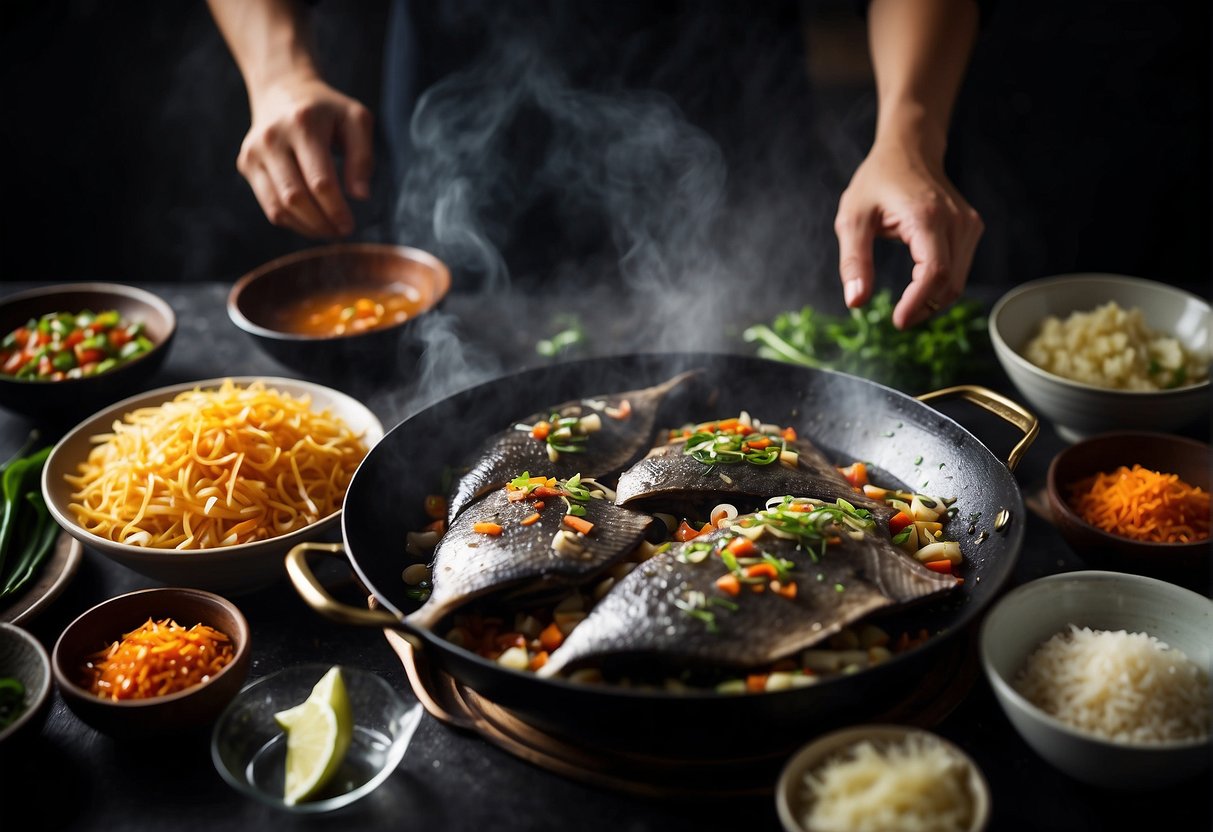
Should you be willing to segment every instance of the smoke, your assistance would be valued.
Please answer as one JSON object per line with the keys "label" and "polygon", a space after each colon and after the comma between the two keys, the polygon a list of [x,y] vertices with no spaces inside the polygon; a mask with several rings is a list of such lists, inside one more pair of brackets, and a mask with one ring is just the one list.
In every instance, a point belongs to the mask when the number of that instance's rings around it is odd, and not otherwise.
{"label": "smoke", "polygon": [[[451,267],[468,330],[461,334],[454,318],[437,316],[424,333],[424,351],[416,386],[427,390],[459,388],[535,359],[534,342],[549,334],[554,316],[581,316],[597,353],[736,350],[743,327],[819,295],[822,285],[838,293],[828,267],[834,252],[824,245],[838,194],[828,192],[823,177],[805,173],[804,146],[811,143],[808,125],[767,121],[752,124],[760,154],[729,155],[706,129],[690,121],[672,96],[640,84],[587,82],[569,70],[568,51],[553,50],[557,32],[492,26],[496,36],[463,68],[423,92],[411,116],[409,162],[398,183],[393,234],[399,242],[432,250]],[[503,363],[477,347],[483,336],[510,348]],[[742,124],[755,107],[736,100],[736,117]],[[592,53],[596,44],[577,45]],[[791,146],[801,157],[790,161]]]}

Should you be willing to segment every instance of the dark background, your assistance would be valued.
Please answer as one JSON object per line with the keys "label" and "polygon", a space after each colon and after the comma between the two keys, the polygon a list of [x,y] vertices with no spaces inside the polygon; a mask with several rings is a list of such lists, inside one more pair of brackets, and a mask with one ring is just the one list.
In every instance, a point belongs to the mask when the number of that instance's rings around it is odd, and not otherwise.
{"label": "dark background", "polygon": [[[0,279],[11,281],[104,279],[120,281],[229,280],[280,254],[315,243],[269,226],[233,164],[249,118],[242,81],[202,1],[15,0],[0,5],[0,68],[5,100],[2,132],[4,220],[0,225]],[[954,178],[987,222],[971,280],[1006,284],[1069,271],[1110,271],[1205,287],[1210,276],[1210,8],[1206,2],[1123,0],[1024,0],[997,4],[988,18],[956,113],[949,162]],[[874,117],[874,99],[861,16],[852,1],[806,5],[811,79],[821,105],[816,137],[831,173],[821,192],[821,223],[829,223],[842,184],[867,149]],[[388,4],[383,0],[353,3],[314,2],[321,60],[333,84],[375,107],[379,99],[379,53]],[[373,202],[358,209],[365,227],[384,206]],[[895,256],[882,261],[885,274],[901,268]]]}

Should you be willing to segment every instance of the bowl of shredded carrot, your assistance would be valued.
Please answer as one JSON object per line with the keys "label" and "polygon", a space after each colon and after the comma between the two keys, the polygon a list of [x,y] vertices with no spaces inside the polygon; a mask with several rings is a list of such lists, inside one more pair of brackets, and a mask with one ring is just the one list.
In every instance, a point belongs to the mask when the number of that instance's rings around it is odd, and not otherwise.
{"label": "bowl of shredded carrot", "polygon": [[1213,458],[1209,444],[1192,438],[1153,432],[1124,431],[1103,434],[1077,442],[1059,453],[1051,463],[1047,477],[1048,499],[1055,524],[1072,548],[1092,567],[1142,574],[1205,588],[1210,580],[1210,483]]}
{"label": "bowl of shredded carrot", "polygon": [[62,698],[77,717],[100,732],[126,739],[177,734],[206,729],[237,694],[248,675],[251,654],[249,625],[238,607],[226,598],[206,591],[181,587],[161,587],[130,592],[110,599],[86,611],[69,624],[57,639],[51,655],[52,672]]}

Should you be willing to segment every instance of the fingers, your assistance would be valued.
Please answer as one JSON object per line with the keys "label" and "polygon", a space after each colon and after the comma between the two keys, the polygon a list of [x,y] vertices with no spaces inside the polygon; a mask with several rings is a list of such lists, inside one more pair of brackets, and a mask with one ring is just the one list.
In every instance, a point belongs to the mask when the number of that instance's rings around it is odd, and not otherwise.
{"label": "fingers", "polygon": [[893,311],[892,320],[896,327],[904,329],[922,322],[958,297],[959,293],[953,294],[951,279],[954,273],[952,243],[947,227],[941,222],[937,212],[932,211],[913,225],[904,226],[905,233],[903,240],[908,246],[914,262],[910,282]]}
{"label": "fingers", "polygon": [[362,200],[368,199],[370,195],[370,180],[373,168],[373,142],[372,119],[370,112],[364,107],[357,106],[339,124],[337,139],[343,148],[345,156],[344,179],[347,190],[352,197]]}
{"label": "fingers", "polygon": [[914,222],[906,225],[903,238],[909,247],[914,263],[910,283],[894,311],[893,323],[903,329],[923,322],[961,297],[972,265],[977,245],[984,230],[984,226],[977,212],[958,195],[922,210]]}
{"label": "fingers", "polygon": [[264,213],[273,224],[310,237],[338,237],[350,234],[354,227],[353,215],[343,194],[334,159],[333,146],[342,146],[346,151],[344,178],[352,196],[364,199],[369,197],[373,147],[370,113],[362,104],[323,87],[297,96],[287,95],[268,99],[264,107],[268,115],[256,121],[243,142],[237,166],[249,183]]}
{"label": "fingers", "polygon": [[875,235],[874,217],[853,211],[846,207],[845,193],[834,223],[839,245],[839,271],[846,305],[851,308],[863,305],[870,298],[874,282],[873,248]]}

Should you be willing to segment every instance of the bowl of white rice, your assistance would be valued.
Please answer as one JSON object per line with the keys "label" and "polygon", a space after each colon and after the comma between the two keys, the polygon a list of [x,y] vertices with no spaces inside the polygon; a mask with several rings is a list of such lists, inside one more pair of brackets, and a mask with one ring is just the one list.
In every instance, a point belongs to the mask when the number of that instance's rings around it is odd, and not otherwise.
{"label": "bowl of white rice", "polygon": [[1028,282],[1006,293],[992,308],[989,318],[990,337],[998,360],[1021,395],[1069,441],[1114,429],[1180,430],[1208,418],[1210,399],[1210,360],[1213,353],[1213,313],[1207,300],[1183,289],[1157,281],[1114,274],[1086,273],[1055,276]]}
{"label": "bowl of white rice", "polygon": [[992,607],[981,626],[980,649],[983,667],[1002,710],[1027,744],[1053,766],[1080,781],[1103,788],[1142,790],[1160,788],[1193,780],[1208,768],[1213,746],[1210,741],[1210,668],[1213,661],[1213,599],[1158,579],[1118,572],[1080,571],[1036,579],[1009,592]]}

